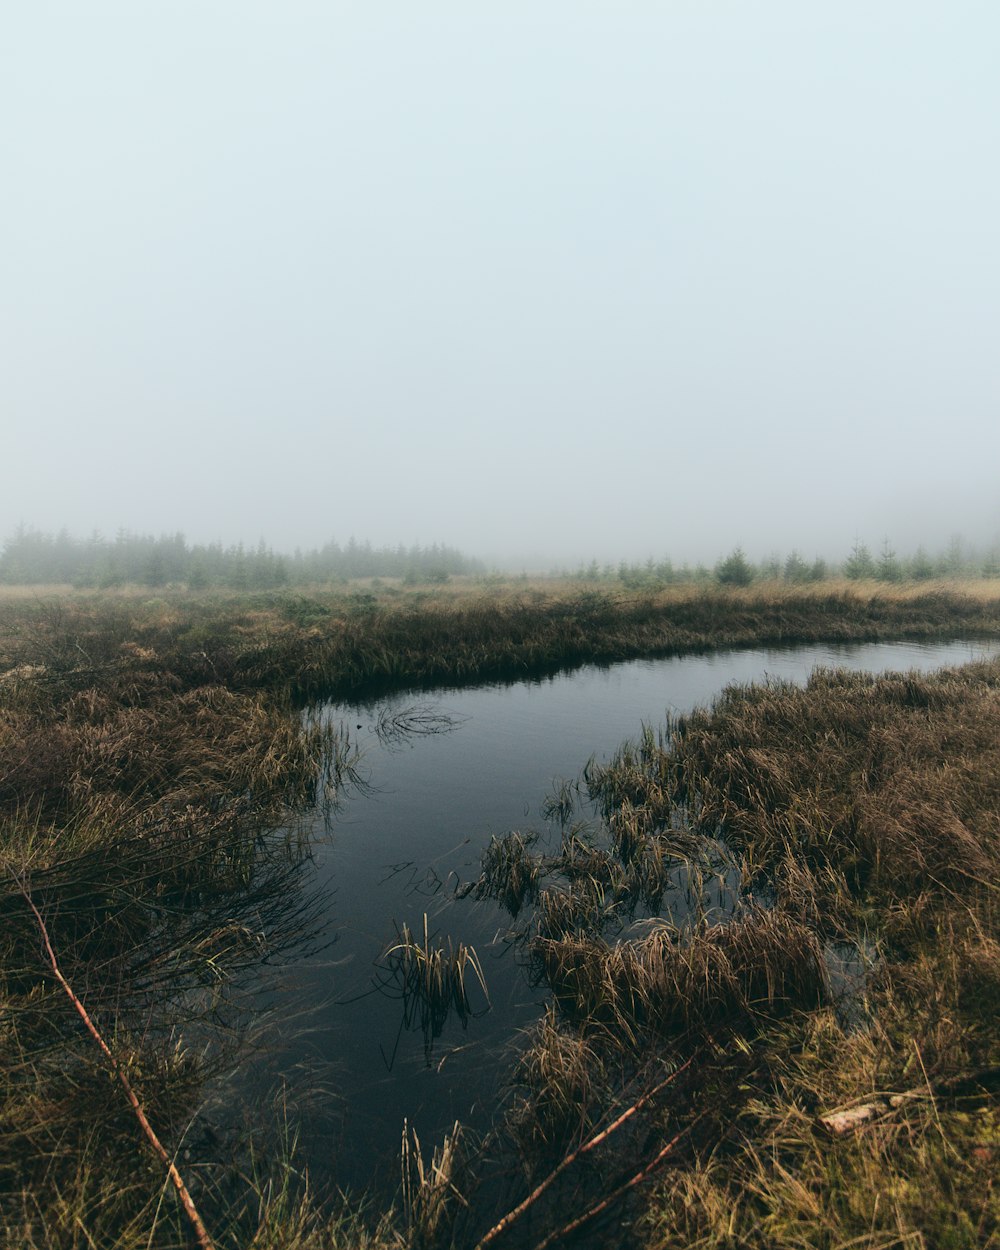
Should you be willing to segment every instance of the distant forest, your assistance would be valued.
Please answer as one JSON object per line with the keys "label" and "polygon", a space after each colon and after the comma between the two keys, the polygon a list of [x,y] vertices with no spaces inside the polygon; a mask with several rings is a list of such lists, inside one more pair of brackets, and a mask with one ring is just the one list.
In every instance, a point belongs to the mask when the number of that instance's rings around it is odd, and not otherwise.
{"label": "distant forest", "polygon": [[343,547],[333,540],[309,552],[277,554],[262,541],[255,547],[188,544],[181,533],[157,538],[120,531],[113,540],[95,534],[85,540],[73,537],[65,530],[53,535],[20,526],[0,552],[0,584],[45,584],[68,583],[81,588],[110,588],[130,584],[159,587],[182,583],[190,588],[273,589],[292,584],[337,582],[353,578],[384,577],[411,583],[444,583],[454,574],[483,573],[486,566],[450,547],[441,545],[381,548],[351,538]]}
{"label": "distant forest", "polygon": [[[120,531],[113,540],[96,533],[82,540],[63,530],[53,536],[22,525],[0,550],[0,585],[70,584],[80,588],[110,588],[132,584],[154,588],[180,584],[192,589],[271,590],[291,585],[328,584],[359,578],[387,578],[409,584],[442,584],[454,575],[486,576],[486,564],[446,545],[379,547],[352,538],[343,546],[334,541],[307,552],[277,553],[262,541],[256,547],[188,544],[181,533],[156,537]],[[756,581],[817,582],[836,577],[892,582],[944,578],[1000,577],[1000,541],[983,550],[956,535],[945,549],[932,555],[921,547],[908,556],[899,556],[887,539],[874,553],[859,539],[842,562],[804,559],[797,551],[752,562],[739,546],[713,565],[675,564],[669,559],[582,565],[572,573],[553,574],[650,589],[679,582],[747,586]]]}
{"label": "distant forest", "polygon": [[865,542],[857,540],[843,562],[831,562],[818,557],[810,561],[794,550],[784,558],[776,554],[754,564],[739,546],[714,565],[676,566],[669,560],[599,566],[596,562],[578,569],[577,575],[592,580],[614,579],[634,588],[669,584],[675,582],[714,582],[725,585],[745,586],[757,581],[781,581],[798,584],[823,581],[833,577],[845,577],[852,580],[870,579],[886,582],[917,581],[941,578],[1000,578],[1000,542],[995,542],[985,551],[955,535],[944,550],[931,555],[923,546],[908,556],[899,555],[887,538],[874,554]]}

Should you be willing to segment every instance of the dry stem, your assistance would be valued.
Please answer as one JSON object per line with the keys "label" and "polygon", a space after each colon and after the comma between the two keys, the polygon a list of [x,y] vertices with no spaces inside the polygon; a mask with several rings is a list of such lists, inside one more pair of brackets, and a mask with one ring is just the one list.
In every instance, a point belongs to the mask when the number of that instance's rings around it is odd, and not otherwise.
{"label": "dry stem", "polygon": [[[559,1164],[523,1201],[510,1211],[495,1225],[491,1228],[477,1244],[474,1250],[481,1250],[513,1224],[525,1211],[529,1209],[556,1180],[564,1172],[578,1159],[605,1141],[647,1103],[680,1075],[693,1061],[693,1055],[661,1082],[646,1091],[610,1124],[567,1155]],[[666,1152],[661,1152],[653,1166]]]}
{"label": "dry stem", "polygon": [[150,1145],[167,1169],[170,1179],[177,1191],[184,1209],[194,1229],[199,1246],[204,1250],[214,1250],[214,1244],[202,1220],[191,1195],[175,1164],[164,1148],[148,1119],[125,1071],[113,1054],[92,1020],[85,1007],[61,972],[44,920],[34,903],[24,881],[19,880],[19,888],[38,925],[53,974],[69,998],[89,1032],[106,1057],[123,1088],[135,1115]]}

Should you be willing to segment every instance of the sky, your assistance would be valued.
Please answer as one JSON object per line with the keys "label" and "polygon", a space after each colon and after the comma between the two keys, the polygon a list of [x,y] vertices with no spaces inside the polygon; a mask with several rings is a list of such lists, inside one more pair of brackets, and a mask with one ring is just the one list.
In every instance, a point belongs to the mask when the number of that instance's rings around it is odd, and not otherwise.
{"label": "sky", "polygon": [[778,551],[843,558],[856,540],[943,549],[953,532],[984,543],[1000,535],[1000,5],[987,1],[479,0],[475,3],[269,0],[34,0],[4,7],[0,55],[0,539],[21,522],[45,531],[184,533],[191,542],[265,540],[281,551],[355,537],[378,544],[446,542],[499,565],[656,558],[710,562],[740,543],[753,559]]}

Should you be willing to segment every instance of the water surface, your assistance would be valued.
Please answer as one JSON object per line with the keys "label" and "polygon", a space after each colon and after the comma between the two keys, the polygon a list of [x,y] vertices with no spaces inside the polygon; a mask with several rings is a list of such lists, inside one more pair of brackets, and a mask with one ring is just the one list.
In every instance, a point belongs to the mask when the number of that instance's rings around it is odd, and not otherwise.
{"label": "water surface", "polygon": [[[349,798],[327,831],[316,813],[315,882],[329,900],[330,948],[286,971],[271,992],[274,1015],[257,1073],[280,1077],[308,1135],[306,1154],[315,1178],[353,1187],[394,1183],[403,1118],[415,1126],[424,1145],[439,1141],[455,1120],[484,1130],[489,1125],[520,1031],[537,1019],[543,995],[529,985],[508,941],[509,917],[493,904],[454,898],[455,883],[477,878],[481,853],[492,834],[542,828],[540,806],[558,778],[575,779],[591,755],[603,761],[645,724],[707,704],[728,684],[779,678],[802,682],[817,665],[866,671],[938,669],[997,653],[996,645],[898,643],[732,651],[584,668],[539,679],[419,695],[419,704],[450,720],[449,730],[387,740],[378,728],[385,712],[415,702],[411,697],[374,704],[331,704],[323,712],[346,725],[361,749],[366,791]],[[426,912],[432,932],[474,946],[483,964],[491,1000],[466,1027],[452,1019],[429,1051],[419,1030],[401,1030],[401,1003],[377,988],[380,960],[403,921],[418,931]]]}

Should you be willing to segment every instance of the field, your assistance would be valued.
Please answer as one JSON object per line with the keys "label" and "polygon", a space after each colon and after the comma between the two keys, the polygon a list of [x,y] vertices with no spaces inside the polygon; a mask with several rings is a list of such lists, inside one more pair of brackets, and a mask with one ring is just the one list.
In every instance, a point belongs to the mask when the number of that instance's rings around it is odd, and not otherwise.
{"label": "field", "polygon": [[[641,1246],[985,1246],[998,1244],[1000,930],[996,895],[1000,846],[1000,665],[984,664],[929,677],[868,678],[821,672],[805,690],[779,686],[730,690],[714,708],[644,735],[551,804],[552,844],[543,848],[513,834],[491,846],[475,889],[505,901],[548,1008],[518,1059],[504,1116],[487,1151],[453,1138],[429,1152],[407,1136],[399,1204],[386,1213],[314,1193],[295,1165],[295,1122],[278,1109],[235,1142],[213,1143],[197,1116],[202,1092],[254,1029],[249,994],[256,968],[322,938],[304,883],[309,854],[294,817],[324,797],[332,812],[357,763],[350,740],[306,714],[310,700],[356,692],[513,678],[588,662],[756,644],[1000,636],[1000,584],[892,586],[858,583],[630,592],[579,583],[457,583],[431,591],[388,585],[260,594],[4,591],[0,601],[0,1224],[8,1246],[176,1246],[199,1236],[190,1207],[218,1246],[551,1246],[614,1226]],[[679,873],[703,907],[700,920],[621,933],[622,914],[655,911]],[[398,949],[412,983],[456,995],[455,967],[407,932]],[[175,1182],[136,1120],[137,1103],[179,1171]],[[600,809],[597,823],[581,818],[585,799]]]}

